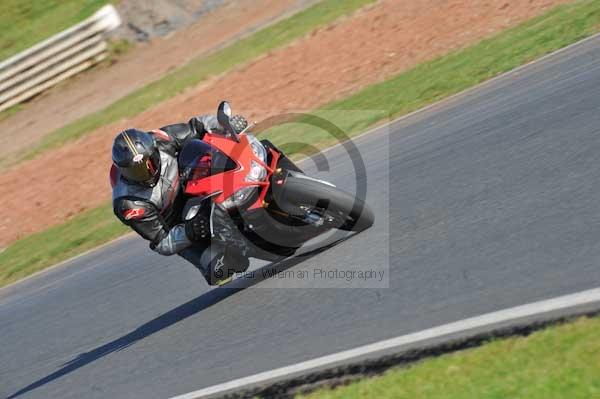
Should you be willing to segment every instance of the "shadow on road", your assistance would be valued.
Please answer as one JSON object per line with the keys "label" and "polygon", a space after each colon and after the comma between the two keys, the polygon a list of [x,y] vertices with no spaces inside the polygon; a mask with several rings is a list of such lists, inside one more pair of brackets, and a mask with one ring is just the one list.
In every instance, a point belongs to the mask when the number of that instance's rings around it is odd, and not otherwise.
{"label": "shadow on road", "polygon": [[6,399],[12,399],[45,385],[114,352],[122,350],[151,335],[175,324],[216,304],[237,292],[253,286],[278,272],[284,271],[336,245],[350,237],[346,237],[328,245],[279,262],[266,265],[260,268],[253,279],[242,278],[233,281],[225,287],[213,289],[203,294],[198,297],[175,308],[142,325],[128,334],[85,353],[80,354],[72,360],[66,363],[58,370],[53,373],[34,382],[11,395]]}

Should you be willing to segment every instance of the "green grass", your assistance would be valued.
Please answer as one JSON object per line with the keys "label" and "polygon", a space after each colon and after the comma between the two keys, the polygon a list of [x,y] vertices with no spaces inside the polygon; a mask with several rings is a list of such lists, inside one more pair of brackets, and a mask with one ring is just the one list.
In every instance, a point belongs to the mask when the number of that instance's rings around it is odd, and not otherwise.
{"label": "green grass", "polygon": [[588,399],[600,397],[600,318],[582,318],[572,323],[551,327],[528,336],[494,341],[477,348],[425,360],[407,368],[390,370],[382,376],[365,379],[337,389],[322,389],[300,398],[313,399],[356,399],[360,398],[397,399],[463,399],[471,398],[488,399]]}
{"label": "green grass", "polygon": [[69,258],[119,236],[127,232],[127,228],[118,221],[112,212],[112,206],[106,205],[82,213],[67,222],[17,241],[0,253],[0,286],[6,285],[36,272],[56,263]]}
{"label": "green grass", "polygon": [[102,65],[110,66],[118,61],[118,59],[125,55],[129,51],[133,48],[133,43],[125,39],[113,39],[108,42],[108,55],[106,59],[102,61]]}
{"label": "green grass", "polygon": [[[351,136],[380,121],[384,116],[396,117],[416,110],[441,99],[464,90],[500,74],[596,33],[600,26],[600,0],[585,0],[557,7],[547,13],[472,46],[420,65],[387,81],[369,87],[345,99],[327,105],[314,113],[318,115],[325,115]],[[293,124],[271,130],[264,136],[277,140],[284,141],[288,138],[303,137],[303,141],[317,143],[322,146],[331,144],[336,141],[321,130]],[[368,110],[379,110],[381,112],[368,112]],[[353,110],[367,110],[358,112]]]}
{"label": "green grass", "polygon": [[0,61],[26,49],[47,38],[78,23],[92,14],[109,1],[106,0],[1,0],[0,5],[0,28],[2,32],[0,39]]}
{"label": "green grass", "polygon": [[[328,105],[317,111],[316,115],[325,115],[353,136],[388,116],[398,116],[460,91],[547,53],[565,46],[596,32],[600,22],[600,0],[586,0],[557,8],[540,17],[527,22],[473,46],[418,66],[387,81],[367,88],[348,98]],[[75,218],[58,227],[51,229],[52,233],[45,232],[14,242],[0,257],[0,281],[14,281],[16,276],[21,277],[115,237],[117,233],[116,220],[104,205],[94,217]],[[290,144],[295,138],[302,137],[299,141],[312,143],[322,148],[336,141],[321,130],[293,124],[288,128],[278,127],[273,129],[261,137],[268,137],[291,153],[306,152],[301,144]],[[61,248],[65,252],[55,251],[48,255],[46,247],[31,243],[40,242],[40,238],[54,248]],[[378,112],[348,110],[382,110]],[[37,265],[30,269],[29,263]]]}
{"label": "green grass", "polygon": [[[158,80],[122,98],[104,109],[86,116],[51,133],[29,151],[19,156],[17,160],[30,159],[44,151],[58,147],[67,142],[85,135],[102,126],[121,119],[134,116],[156,104],[174,96],[187,88],[195,85],[211,76],[220,74],[301,37],[316,28],[330,23],[339,18],[375,1],[376,0],[324,0],[288,18],[263,29],[208,56],[201,56]],[[0,161],[4,165],[13,160],[9,157]]]}
{"label": "green grass", "polygon": [[15,104],[9,108],[2,111],[0,111],[0,122],[4,120],[21,111],[22,109],[22,104]]}

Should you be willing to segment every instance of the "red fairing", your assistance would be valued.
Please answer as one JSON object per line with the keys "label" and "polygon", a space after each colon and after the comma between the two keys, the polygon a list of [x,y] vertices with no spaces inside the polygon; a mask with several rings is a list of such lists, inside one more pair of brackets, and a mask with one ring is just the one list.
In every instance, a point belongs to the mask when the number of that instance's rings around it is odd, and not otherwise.
{"label": "red fairing", "polygon": [[[262,206],[262,201],[267,191],[269,179],[276,167],[279,158],[279,154],[271,150],[273,155],[270,165],[266,165],[258,158],[254,155],[246,135],[240,135],[240,143],[219,134],[206,133],[203,140],[218,149],[236,162],[237,166],[235,169],[202,178],[195,179],[191,179],[186,183],[185,192],[190,195],[199,196],[210,195],[214,193],[221,192],[213,197],[213,201],[218,204],[229,198],[232,194],[241,188],[247,186],[262,186],[265,188],[255,203],[251,205],[248,209],[254,209]],[[263,182],[247,182],[245,179],[251,166],[252,160],[263,166],[267,171],[267,175]]]}
{"label": "red fairing", "polygon": [[209,195],[218,191],[223,192],[212,199],[218,204],[223,201],[245,184],[244,180],[247,173],[246,169],[250,163],[253,155],[246,140],[237,143],[233,140],[217,134],[206,133],[203,140],[217,148],[227,155],[237,163],[238,167],[233,170],[197,179],[191,179],[186,185],[185,193],[197,196]]}
{"label": "red fairing", "polygon": [[[267,173],[266,181],[270,181],[270,179],[279,162],[280,154],[268,147],[268,151],[271,153],[272,157],[270,168],[267,169]],[[257,201],[253,205],[248,208],[250,210],[259,208],[263,206],[263,202],[267,193],[267,189],[261,191],[261,193]]]}

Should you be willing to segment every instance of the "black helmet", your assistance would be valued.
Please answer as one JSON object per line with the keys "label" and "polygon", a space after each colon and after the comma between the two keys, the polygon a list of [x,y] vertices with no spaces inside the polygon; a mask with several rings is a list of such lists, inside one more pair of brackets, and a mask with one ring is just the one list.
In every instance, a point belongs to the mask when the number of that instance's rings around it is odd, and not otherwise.
{"label": "black helmet", "polygon": [[127,180],[136,183],[151,186],[155,185],[160,175],[160,170],[161,164],[159,151],[151,134],[137,129],[127,129],[116,136],[113,144],[112,153],[112,158],[115,165],[123,177]]}

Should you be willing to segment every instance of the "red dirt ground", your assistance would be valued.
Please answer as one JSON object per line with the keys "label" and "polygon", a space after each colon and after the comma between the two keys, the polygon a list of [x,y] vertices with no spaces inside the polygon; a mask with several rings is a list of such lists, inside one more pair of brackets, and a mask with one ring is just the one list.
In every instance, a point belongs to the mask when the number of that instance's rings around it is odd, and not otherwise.
{"label": "red dirt ground", "polygon": [[[384,0],[328,27],[320,29],[287,47],[273,52],[237,70],[198,86],[133,118],[101,128],[78,141],[17,166],[0,176],[0,185],[9,193],[0,212],[0,247],[18,238],[61,222],[79,212],[106,202],[111,197],[107,174],[110,163],[110,148],[112,139],[117,132],[130,126],[150,129],[164,124],[186,120],[192,115],[212,111],[221,98],[231,99],[235,109],[260,109],[273,113],[291,109],[310,109],[353,92],[366,85],[381,81],[419,63],[472,43],[541,13],[554,5],[568,2],[568,0],[506,0],[499,2],[492,0],[414,0],[409,2],[400,0]],[[250,115],[259,119],[263,115]]]}
{"label": "red dirt ground", "polygon": [[225,5],[203,16],[199,21],[164,38],[156,38],[150,42],[138,45],[118,59],[117,63],[108,67],[95,68],[68,81],[43,94],[24,106],[17,114],[0,122],[0,131],[9,133],[0,135],[0,157],[11,154],[30,145],[49,133],[77,119],[106,107],[118,99],[139,88],[144,86],[170,71],[198,56],[214,49],[265,24],[310,4],[315,0],[228,0]]}

